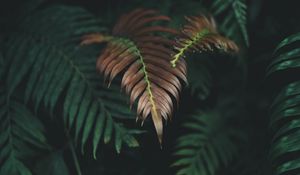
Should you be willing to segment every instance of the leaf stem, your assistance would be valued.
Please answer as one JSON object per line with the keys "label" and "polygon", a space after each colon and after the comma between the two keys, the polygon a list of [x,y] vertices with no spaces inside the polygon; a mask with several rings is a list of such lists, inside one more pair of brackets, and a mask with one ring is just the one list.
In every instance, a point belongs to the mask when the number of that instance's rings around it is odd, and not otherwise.
{"label": "leaf stem", "polygon": [[178,53],[174,55],[172,60],[170,62],[172,66],[173,67],[175,68],[178,61],[185,53],[191,46],[200,41],[204,39],[209,33],[210,35],[210,31],[207,29],[203,29],[203,30],[197,33],[194,38],[189,39],[185,41],[182,45],[182,47],[177,49],[178,51]]}
{"label": "leaf stem", "polygon": [[73,160],[74,160],[74,164],[77,174],[78,175],[82,175],[81,169],[79,163],[79,161],[77,157],[76,150],[75,151],[73,140],[70,138],[69,133],[67,130],[66,134],[67,132],[67,137],[69,141],[69,145]]}

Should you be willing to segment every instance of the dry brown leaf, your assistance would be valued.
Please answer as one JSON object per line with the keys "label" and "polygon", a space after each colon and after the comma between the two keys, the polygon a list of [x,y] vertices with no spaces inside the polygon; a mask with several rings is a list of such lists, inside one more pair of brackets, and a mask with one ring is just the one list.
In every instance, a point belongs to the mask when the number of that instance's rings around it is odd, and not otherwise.
{"label": "dry brown leaf", "polygon": [[115,25],[112,32],[112,36],[107,36],[100,34],[93,34],[84,36],[82,43],[88,44],[106,41],[109,42],[97,61],[97,68],[110,82],[119,74],[124,72],[123,78],[121,83],[127,94],[130,94],[130,101],[131,105],[137,100],[137,119],[143,122],[149,116],[151,116],[158,136],[159,142],[162,143],[163,129],[163,119],[167,120],[171,118],[173,114],[174,102],[179,100],[179,96],[182,86],[182,81],[186,82],[186,62],[180,58],[177,63],[177,67],[173,68],[170,64],[173,53],[172,47],[177,43],[158,34],[164,32],[164,33],[177,34],[176,30],[158,25],[152,26],[153,22],[166,21],[170,21],[169,17],[159,14],[153,10],[138,9],[122,16]]}

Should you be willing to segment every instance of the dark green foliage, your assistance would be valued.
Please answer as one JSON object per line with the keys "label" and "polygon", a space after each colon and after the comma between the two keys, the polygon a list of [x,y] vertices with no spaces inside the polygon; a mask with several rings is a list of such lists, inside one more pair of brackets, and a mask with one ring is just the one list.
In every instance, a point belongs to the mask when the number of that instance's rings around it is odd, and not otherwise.
{"label": "dark green foliage", "polygon": [[[298,174],[300,171],[300,158],[299,154],[300,148],[300,139],[299,135],[300,127],[299,122],[300,108],[300,81],[299,77],[294,77],[288,81],[293,81],[289,83],[289,84],[282,88],[281,92],[278,94],[271,107],[270,122],[270,126],[273,132],[272,143],[270,153],[270,157],[272,161],[272,167],[275,175],[288,174]],[[275,51],[275,59],[271,63],[268,68],[267,75],[272,76],[276,74],[282,74],[289,71],[299,69],[299,48],[296,43],[296,42],[300,40],[300,34],[298,33],[288,37],[281,42],[277,47]]]}
{"label": "dark green foliage", "polygon": [[0,159],[1,165],[0,170],[0,174],[9,174],[32,175],[31,170],[28,168],[27,161],[23,161],[34,157],[38,155],[40,151],[49,149],[44,133],[45,132],[44,127],[38,119],[38,118],[31,113],[25,106],[13,97],[9,96],[4,86],[0,86],[0,122],[1,120],[0,129],[0,146],[1,150]]}
{"label": "dark green foliage", "polygon": [[37,163],[34,169],[34,171],[36,174],[53,175],[68,175],[70,174],[67,166],[64,160],[63,153],[62,151],[55,151],[57,152],[52,152],[48,155],[47,155]]}
{"label": "dark green foliage", "polygon": [[197,61],[202,63],[200,64],[195,64],[196,61],[190,60],[188,62],[194,63],[194,64],[188,64],[190,65],[188,71],[188,82],[189,82],[188,86],[190,87],[191,93],[192,95],[197,97],[200,99],[204,100],[209,96],[212,85],[212,75],[211,75],[209,67],[211,62],[206,60]]}
{"label": "dark green foliage", "polygon": [[280,93],[272,105],[271,111],[271,119],[270,123],[271,127],[274,132],[274,135],[272,139],[272,145],[270,153],[271,158],[273,164],[274,174],[279,175],[289,173],[298,174],[294,172],[299,172],[300,168],[299,150],[300,152],[300,143],[299,130],[300,132],[299,122],[300,108],[299,110],[300,100],[300,82],[298,81],[287,85]]}
{"label": "dark green foliage", "polygon": [[[294,0],[278,1],[215,0],[211,1],[201,0],[153,0],[149,1],[135,0],[105,0],[97,1],[75,0],[9,0],[2,0],[0,4],[0,175],[181,175],[300,175],[300,43],[299,6]],[[235,41],[242,52],[237,56],[218,52],[196,53],[191,52],[186,57],[188,76],[188,83],[178,97],[179,103],[174,105],[172,121],[164,122],[164,138],[160,148],[150,116],[142,126],[136,123],[136,109],[130,108],[130,99],[121,88],[122,76],[116,76],[115,80],[108,86],[107,80],[96,70],[96,61],[106,47],[105,43],[90,45],[81,45],[82,39],[86,34],[97,33],[108,36],[118,17],[137,8],[154,9],[172,19],[168,23],[164,21],[154,22],[154,25],[167,25],[178,31],[185,23],[185,16],[210,15],[216,19],[219,33]],[[153,35],[162,36],[173,41],[181,36],[164,35],[157,31]],[[129,69],[125,67],[119,74],[124,74]],[[121,36],[115,35],[116,40]],[[136,103],[131,108],[136,108]]]}
{"label": "dark green foliage", "polygon": [[239,138],[238,130],[231,128],[227,123],[231,118],[235,118],[237,116],[223,116],[224,114],[213,111],[199,111],[193,115],[189,116],[189,118],[182,126],[187,130],[188,134],[186,134],[178,138],[175,149],[176,149],[174,154],[175,158],[175,162],[171,165],[180,168],[177,172],[178,175],[196,175],[200,174],[207,175],[211,175],[215,174],[223,166],[227,167],[232,160],[237,154],[238,150],[237,146],[234,141]]}
{"label": "dark green foliage", "polygon": [[[120,152],[123,139],[130,146],[137,146],[136,141],[122,128],[115,123],[112,118],[114,114],[123,116],[127,113],[120,107],[112,113],[108,112],[110,103],[104,103],[103,99],[107,99],[109,92],[104,92],[105,88],[96,85],[101,81],[95,71],[95,60],[88,55],[84,55],[85,52],[78,46],[80,36],[88,32],[101,32],[103,28],[99,28],[99,23],[87,11],[76,7],[54,6],[28,17],[20,26],[20,30],[24,32],[23,36],[11,37],[8,45],[6,56],[12,60],[7,77],[7,84],[10,88],[8,93],[11,94],[17,86],[26,76],[25,101],[33,100],[36,111],[42,105],[48,108],[51,113],[56,109],[56,105],[64,90],[68,91],[64,98],[62,115],[65,123],[68,128],[74,128],[75,132],[75,140],[79,142],[83,151],[89,135],[93,138],[93,153],[95,158],[99,143],[102,139],[106,144],[114,139],[116,151]],[[43,26],[34,28],[34,24]],[[108,97],[113,99],[116,95]],[[43,33],[46,29],[49,33]],[[11,45],[16,47],[9,47]]]}
{"label": "dark green foliage", "polygon": [[249,46],[249,42],[247,28],[247,6],[245,0],[215,0],[213,4],[212,5],[211,9],[214,15],[219,16],[227,16],[220,21],[221,26],[220,27],[223,32],[229,37],[234,39],[239,42],[243,42],[246,46]]}
{"label": "dark green foliage", "polygon": [[[281,42],[280,43],[275,50],[275,54],[276,58],[272,61],[267,70],[267,75],[280,71],[284,71],[286,70],[299,68],[300,64],[300,58],[299,60],[300,52],[300,48],[292,45],[295,43],[295,46],[300,40],[300,33],[298,33],[288,37]],[[280,50],[284,50],[285,48],[285,52]],[[293,48],[288,48],[291,47]]]}
{"label": "dark green foliage", "polygon": [[[188,67],[188,83],[187,87],[189,88],[189,92],[192,96],[197,98],[201,100],[207,100],[211,96],[215,95],[216,92],[214,91],[216,87],[222,84],[221,80],[222,81],[227,81],[229,84],[229,80],[220,77],[220,75],[224,76],[228,73],[228,69],[232,69],[233,67],[237,67],[237,69],[242,69],[242,68],[239,62],[241,60],[240,58],[232,57],[229,58],[228,55],[214,54],[208,53],[204,54],[204,53],[200,56],[194,55],[187,60]],[[217,65],[228,64],[227,67],[223,66],[219,66]],[[241,75],[237,75],[240,76],[244,73],[239,70],[237,70]],[[233,87],[234,90],[237,87]],[[227,89],[231,91],[233,89]]]}

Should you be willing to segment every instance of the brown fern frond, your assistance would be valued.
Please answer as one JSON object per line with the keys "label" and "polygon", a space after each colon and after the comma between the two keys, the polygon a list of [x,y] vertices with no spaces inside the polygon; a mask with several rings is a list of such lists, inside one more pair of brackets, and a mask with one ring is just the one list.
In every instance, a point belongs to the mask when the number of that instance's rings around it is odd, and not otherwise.
{"label": "brown fern frond", "polygon": [[208,17],[201,15],[202,16],[197,16],[185,17],[188,22],[181,31],[181,35],[177,40],[177,45],[174,49],[178,51],[173,57],[171,63],[173,67],[176,67],[177,62],[188,52],[193,52],[212,51],[216,48],[217,49],[223,50],[226,52],[236,52],[239,50],[237,46],[234,42],[227,38],[222,36],[218,33],[215,21],[212,17]]}
{"label": "brown fern frond", "polygon": [[170,20],[168,16],[158,15],[157,11],[151,10],[138,9],[130,13],[123,15],[116,24],[113,29],[112,36],[107,36],[99,34],[93,34],[85,36],[82,43],[87,44],[98,42],[109,41],[103,52],[97,60],[97,69],[111,82],[120,72],[125,72],[122,79],[122,88],[124,88],[127,94],[130,94],[130,100],[131,106],[137,99],[137,119],[143,122],[149,116],[151,116],[158,136],[159,142],[162,143],[163,125],[163,119],[167,120],[172,117],[174,102],[179,100],[179,93],[182,87],[181,81],[186,82],[186,64],[184,60],[179,59],[177,68],[172,68],[169,63],[174,53],[172,48],[176,43],[169,39],[160,35],[162,33],[177,34],[176,30],[161,26],[153,25],[153,22],[166,21]]}

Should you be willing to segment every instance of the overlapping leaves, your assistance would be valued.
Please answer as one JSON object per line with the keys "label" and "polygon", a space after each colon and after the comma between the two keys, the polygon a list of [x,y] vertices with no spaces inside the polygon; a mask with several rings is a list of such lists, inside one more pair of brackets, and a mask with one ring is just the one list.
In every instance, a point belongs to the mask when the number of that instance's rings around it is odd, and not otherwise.
{"label": "overlapping leaves", "polygon": [[[273,134],[271,150],[270,155],[272,162],[272,167],[274,174],[278,175],[285,174],[298,174],[300,171],[300,146],[299,148],[300,142],[300,122],[299,118],[300,114],[300,78],[296,76],[292,78],[292,82],[291,82],[283,88],[274,101],[271,107],[270,122],[270,126],[272,130]],[[277,74],[299,68],[299,49],[297,46],[297,42],[300,38],[298,33],[288,37],[281,42],[276,49],[275,55],[275,59],[271,63],[268,68],[267,73],[268,76],[272,76],[276,73]]]}
{"label": "overlapping leaves", "polygon": [[285,174],[291,172],[299,172],[300,168],[300,157],[299,153],[300,149],[300,141],[299,137],[300,131],[300,122],[299,118],[300,114],[300,81],[292,83],[285,87],[278,96],[272,106],[271,111],[271,127],[274,131],[274,135],[272,141],[272,145],[270,154],[272,162],[274,173],[277,175]]}
{"label": "overlapping leaves", "polygon": [[[91,56],[92,51],[79,47],[79,36],[91,32],[102,32],[103,30],[98,20],[85,10],[76,7],[54,6],[40,11],[29,17],[19,26],[18,35],[12,35],[7,45],[7,63],[9,66],[9,70],[6,83],[9,88],[9,94],[13,93],[20,83],[25,83],[25,102],[32,101],[36,110],[43,106],[53,113],[56,111],[64,111],[58,115],[63,116],[66,126],[70,129],[74,128],[75,140],[78,140],[83,150],[89,138],[91,138],[93,147],[94,158],[98,147],[101,142],[107,143],[113,141],[117,151],[120,152],[123,142],[130,146],[137,146],[137,141],[129,134],[127,130],[117,123],[114,122],[113,117],[126,117],[132,118],[130,112],[125,112],[124,108],[112,109],[111,103],[114,101],[118,104],[122,98],[117,95],[112,95],[113,90],[107,90],[101,83],[101,78],[96,74],[95,65],[95,57]],[[60,109],[60,103],[63,102],[63,109]]]}
{"label": "overlapping leaves", "polygon": [[125,88],[126,93],[130,95],[131,106],[138,99],[137,109],[138,120],[144,121],[150,114],[154,123],[160,143],[162,142],[163,120],[167,120],[172,117],[173,109],[173,97],[177,102],[179,99],[179,93],[182,86],[180,80],[186,81],[186,67],[185,63],[182,59],[178,60],[178,68],[172,68],[169,64],[171,57],[173,53],[172,49],[174,42],[160,35],[160,33],[178,33],[172,29],[158,25],[151,25],[154,23],[171,20],[166,16],[160,15],[154,10],[138,9],[122,16],[115,25],[112,31],[112,36],[108,36],[101,34],[92,34],[85,36],[82,43],[87,44],[104,42],[108,42],[107,46],[98,59],[97,64],[97,69],[108,79],[109,83],[120,73],[125,72],[122,79],[122,87]]}
{"label": "overlapping leaves", "polygon": [[44,133],[44,128],[36,116],[33,115],[31,111],[28,110],[28,108],[13,97],[8,96],[7,92],[1,83],[0,90],[0,151],[0,174],[21,175],[31,175],[32,173],[28,166],[28,162],[23,161],[38,155],[39,151],[46,150],[48,149],[48,147]]}
{"label": "overlapping leaves", "polygon": [[212,11],[215,16],[225,16],[225,17],[221,23],[220,29],[224,32],[225,32],[228,37],[233,38],[234,38],[236,42],[241,40],[242,37],[242,42],[247,46],[249,46],[249,41],[247,29],[247,6],[245,0],[215,0],[211,8]]}
{"label": "overlapping leaves", "polygon": [[238,48],[236,44],[232,41],[222,36],[218,33],[215,21],[212,17],[208,18],[209,17],[203,16],[196,16],[186,17],[188,24],[185,25],[181,31],[181,36],[178,37],[177,42],[178,44],[174,46],[177,51],[174,55],[171,63],[173,67],[176,67],[178,60],[183,57],[189,52],[194,52],[213,51],[214,48],[222,50],[226,52],[237,52]]}

